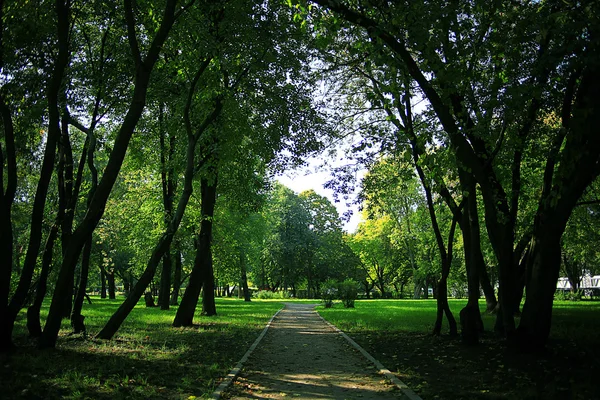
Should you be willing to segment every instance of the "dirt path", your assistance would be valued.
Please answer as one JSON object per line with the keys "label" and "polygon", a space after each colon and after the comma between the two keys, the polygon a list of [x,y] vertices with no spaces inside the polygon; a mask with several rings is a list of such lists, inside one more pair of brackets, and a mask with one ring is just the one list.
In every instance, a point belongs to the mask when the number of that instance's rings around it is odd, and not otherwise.
{"label": "dirt path", "polygon": [[273,321],[266,335],[248,360],[240,375],[229,389],[222,396],[227,399],[269,399],[292,398],[317,399],[404,399],[402,392],[379,375],[372,363],[368,361],[352,346],[322,320],[314,310],[314,305],[286,303],[285,309],[281,311]]}

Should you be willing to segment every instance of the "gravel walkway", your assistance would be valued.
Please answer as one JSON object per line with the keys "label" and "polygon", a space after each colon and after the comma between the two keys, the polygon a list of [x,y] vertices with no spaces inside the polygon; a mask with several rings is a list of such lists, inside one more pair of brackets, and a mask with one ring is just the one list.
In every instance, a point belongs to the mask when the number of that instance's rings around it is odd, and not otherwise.
{"label": "gravel walkway", "polygon": [[286,303],[285,308],[275,318],[266,335],[252,354],[238,377],[222,397],[228,399],[278,399],[289,398],[312,399],[406,399],[401,391],[376,372],[376,368],[342,337],[323,321],[314,310],[315,305],[292,303]]}

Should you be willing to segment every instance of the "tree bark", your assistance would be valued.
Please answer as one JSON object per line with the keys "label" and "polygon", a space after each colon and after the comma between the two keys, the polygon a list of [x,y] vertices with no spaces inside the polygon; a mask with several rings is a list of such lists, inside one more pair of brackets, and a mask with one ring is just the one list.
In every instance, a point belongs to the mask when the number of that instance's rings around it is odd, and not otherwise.
{"label": "tree bark", "polygon": [[161,310],[168,310],[170,303],[171,273],[171,268],[172,264],[170,250],[170,246],[166,250],[163,256],[163,261],[161,273],[160,283],[160,287],[158,299],[158,305],[160,305]]}
{"label": "tree bark", "polygon": [[184,294],[174,320],[173,326],[177,327],[193,325],[193,318],[200,294],[201,289],[203,289],[203,314],[208,316],[216,315],[216,309],[214,299],[214,278],[212,264],[211,242],[212,236],[212,229],[215,201],[216,203],[216,193],[217,179],[215,173],[214,182],[209,182],[207,178],[201,178],[201,225],[197,240],[197,245],[194,265]]}
{"label": "tree bark", "polygon": [[247,274],[247,270],[246,259],[245,254],[241,248],[239,252],[240,262],[240,286],[242,290],[245,303],[251,301],[250,294],[248,286]]}
{"label": "tree bark", "polygon": [[201,209],[202,217],[201,228],[199,238],[199,245],[197,250],[200,254],[201,260],[200,265],[203,284],[203,294],[202,303],[203,307],[202,314],[206,316],[213,316],[217,314],[216,309],[214,293],[214,276],[211,244],[212,246],[212,235],[214,208],[216,201],[217,175],[215,171],[213,183],[206,178],[201,179],[202,204]]}
{"label": "tree bark", "polygon": [[[5,148],[0,145],[0,321],[7,321],[0,325],[0,353],[6,352],[12,348],[12,331],[14,323],[9,316],[9,300],[13,262],[13,227],[11,213],[17,186],[17,174],[16,151],[14,139],[14,126],[11,111],[7,105],[4,93],[0,90],[0,116],[2,120]],[[3,38],[4,28],[4,1],[0,5],[0,69],[4,69],[4,60],[3,56],[4,42]],[[6,189],[4,179],[5,173],[7,178]],[[8,169],[4,170],[5,161]],[[6,160],[3,158],[6,153]]]}
{"label": "tree bark", "polygon": [[107,271],[106,275],[107,277],[108,291],[108,295],[109,299],[116,299],[116,292],[115,277],[114,270],[109,270],[111,271]]}
{"label": "tree bark", "polygon": [[478,303],[479,297],[479,279],[478,256],[477,247],[480,251],[480,243],[477,206],[476,186],[474,181],[471,176],[462,173],[461,178],[461,183],[463,190],[467,194],[464,200],[466,205],[463,215],[463,225],[468,225],[468,233],[463,232],[463,236],[465,243],[465,251],[468,286],[468,301],[466,307],[461,310],[460,314],[461,332],[461,336],[464,343],[471,345],[477,344],[479,339],[480,332],[484,330]]}
{"label": "tree bark", "polygon": [[177,249],[175,253],[176,256],[175,261],[175,266],[173,284],[173,290],[171,296],[170,305],[178,305],[179,295],[181,285],[182,263],[181,256],[181,252]]}
{"label": "tree bark", "polygon": [[[159,134],[161,170],[161,178],[163,201],[165,226],[167,226],[172,216],[175,187],[174,177],[173,160],[176,142],[176,135],[170,135],[168,150],[166,144],[166,132],[164,126],[164,103],[159,106]],[[169,245],[163,257],[163,264],[161,272],[160,289],[158,302],[162,310],[168,310],[170,303],[171,275],[172,271],[171,250]]]}
{"label": "tree bark", "polygon": [[100,295],[103,300],[107,297],[107,289],[106,285],[107,277],[106,271],[101,262],[100,264],[100,272],[101,288]]}
{"label": "tree bark", "polygon": [[71,324],[73,328],[73,333],[86,333],[86,328],[84,322],[84,316],[81,314],[87,286],[90,260],[92,245],[92,239],[91,235],[84,247],[81,264],[79,283],[74,302],[71,317]]}
{"label": "tree bark", "polygon": [[58,216],[56,222],[52,227],[47,239],[46,242],[42,258],[42,266],[39,277],[34,301],[27,311],[27,326],[30,336],[34,338],[40,338],[42,331],[40,320],[40,311],[47,289],[47,281],[51,267],[54,245],[58,235],[59,222],[60,216]]}

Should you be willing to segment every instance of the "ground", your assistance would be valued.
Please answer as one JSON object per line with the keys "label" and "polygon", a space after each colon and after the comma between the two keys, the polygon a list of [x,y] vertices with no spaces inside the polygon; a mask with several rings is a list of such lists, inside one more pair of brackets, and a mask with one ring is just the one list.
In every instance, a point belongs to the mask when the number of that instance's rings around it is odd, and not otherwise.
{"label": "ground", "polygon": [[546,355],[520,354],[507,349],[504,344],[489,332],[477,347],[463,346],[457,338],[435,337],[429,334],[401,332],[394,334],[356,334],[352,336],[372,354],[381,361],[423,398],[441,400],[482,399],[577,399],[584,400],[600,398],[600,394],[597,390],[597,382],[600,363],[592,352],[588,353],[567,342],[552,342]]}
{"label": "ground", "polygon": [[265,337],[250,357],[241,374],[224,397],[230,399],[259,398],[266,399],[291,397],[298,398],[325,399],[366,399],[370,398],[385,399],[404,399],[402,392],[375,371],[374,365],[367,360],[343,338],[325,323],[313,310],[314,306],[303,304],[288,304],[274,320]]}

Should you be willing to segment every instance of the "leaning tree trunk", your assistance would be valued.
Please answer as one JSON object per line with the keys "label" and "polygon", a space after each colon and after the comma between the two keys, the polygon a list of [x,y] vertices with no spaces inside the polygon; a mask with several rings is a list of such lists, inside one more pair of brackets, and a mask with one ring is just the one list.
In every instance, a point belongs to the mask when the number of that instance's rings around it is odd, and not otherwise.
{"label": "leaning tree trunk", "polygon": [[40,320],[40,311],[47,289],[47,282],[52,261],[54,245],[58,235],[59,219],[61,217],[57,217],[57,220],[52,227],[47,239],[46,242],[42,258],[42,266],[37,285],[35,298],[33,304],[27,309],[27,326],[30,336],[34,338],[40,338],[42,331]]}
{"label": "leaning tree trunk", "polygon": [[209,315],[216,315],[216,308],[214,304],[214,278],[212,264],[211,242],[212,230],[212,221],[216,199],[216,190],[217,180],[216,175],[211,185],[206,178],[201,178],[201,212],[202,218],[200,230],[197,240],[197,245],[194,266],[191,273],[188,284],[173,323],[174,327],[187,326],[193,326],[193,318],[200,294],[201,289],[203,289],[203,314]]}
{"label": "leaning tree trunk", "polygon": [[111,317],[102,330],[98,333],[97,337],[103,339],[111,339],[144,293],[154,277],[159,263],[165,253],[169,248],[182,219],[193,190],[192,184],[195,164],[195,147],[197,140],[193,137],[189,137],[186,156],[187,158],[184,183],[184,187],[179,199],[177,207],[166,230],[163,234],[154,248],[145,270],[127,298],[115,313]]}

